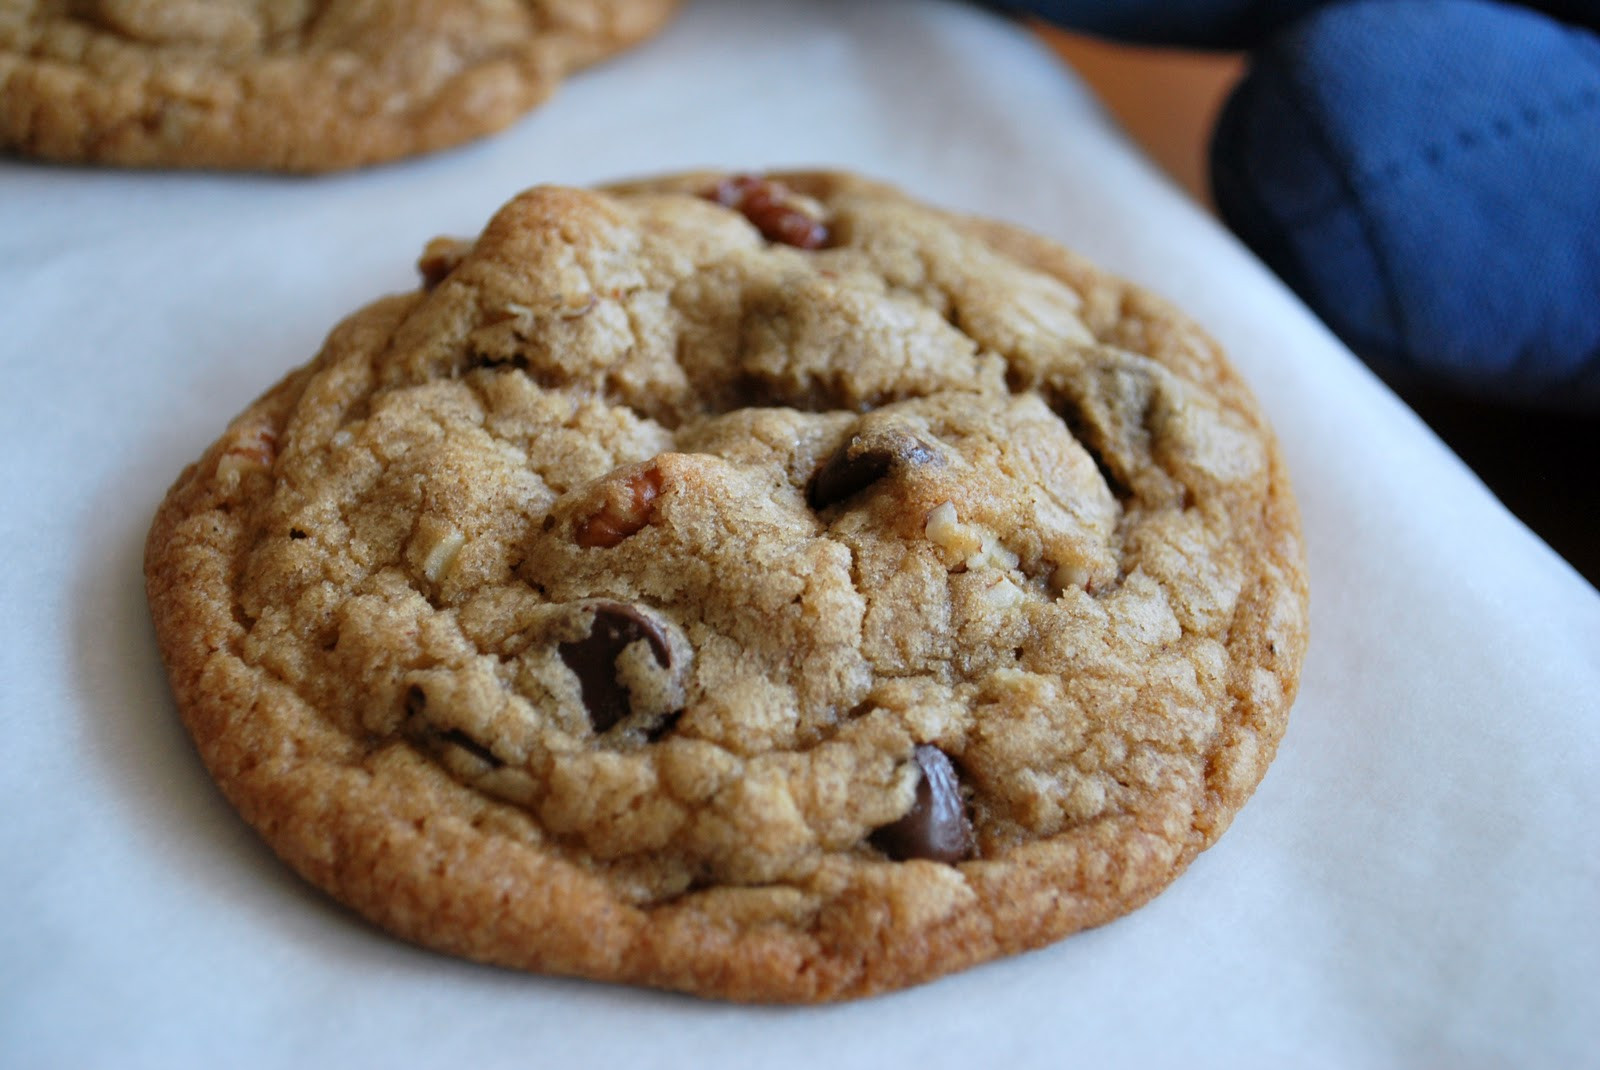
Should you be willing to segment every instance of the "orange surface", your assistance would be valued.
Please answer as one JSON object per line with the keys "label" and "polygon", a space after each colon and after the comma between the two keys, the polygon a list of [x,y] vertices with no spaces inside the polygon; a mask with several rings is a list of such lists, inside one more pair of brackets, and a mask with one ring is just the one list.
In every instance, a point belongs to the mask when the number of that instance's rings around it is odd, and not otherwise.
{"label": "orange surface", "polygon": [[1070,33],[1040,24],[1034,28],[1085,80],[1143,149],[1201,203],[1211,207],[1205,160],[1209,134],[1221,104],[1242,71],[1243,59],[1237,55],[1125,46]]}

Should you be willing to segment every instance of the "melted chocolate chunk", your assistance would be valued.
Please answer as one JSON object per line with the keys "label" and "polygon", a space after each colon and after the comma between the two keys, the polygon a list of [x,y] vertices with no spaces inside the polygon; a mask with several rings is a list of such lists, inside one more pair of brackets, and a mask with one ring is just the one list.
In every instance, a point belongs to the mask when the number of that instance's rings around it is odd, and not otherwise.
{"label": "melted chocolate chunk", "polygon": [[667,641],[656,625],[632,606],[617,602],[600,602],[593,606],[594,616],[590,634],[582,640],[558,644],[558,652],[563,662],[578,676],[584,703],[595,731],[605,732],[631,713],[629,693],[617,677],[616,660],[629,645],[640,640],[647,641],[657,664],[664,669],[670,665],[671,655]]}
{"label": "melted chocolate chunk", "polygon": [[882,431],[855,434],[826,460],[813,477],[807,489],[807,501],[813,509],[820,509],[848,498],[889,475],[920,466],[942,463],[944,458],[935,448],[903,430],[890,429]]}
{"label": "melted chocolate chunk", "polygon": [[460,748],[479,760],[497,769],[505,764],[494,755],[490,749],[461,730],[453,729],[439,734],[436,738],[441,742]]}
{"label": "melted chocolate chunk", "polygon": [[920,772],[914,804],[904,817],[873,832],[870,842],[894,860],[924,859],[953,864],[971,856],[974,848],[973,830],[965,812],[958,776],[949,758],[935,746],[920,744],[914,749],[913,758]]}
{"label": "melted chocolate chunk", "polygon": [[441,730],[427,720],[426,709],[428,702],[426,694],[421,687],[413,685],[406,690],[405,705],[410,722],[407,729],[412,738],[436,750],[445,745],[459,748],[478,760],[494,768],[501,768],[505,763],[495,756],[490,748],[460,729]]}
{"label": "melted chocolate chunk", "polygon": [[683,715],[682,709],[667,714],[646,730],[645,737],[647,742],[654,743],[658,742],[669,734],[677,725]]}
{"label": "melted chocolate chunk", "polygon": [[1101,445],[1105,437],[1086,422],[1085,418],[1071,408],[1062,408],[1058,413],[1070,432],[1089,456],[1107,487],[1117,500],[1126,503],[1132,496],[1132,490],[1120,476]]}

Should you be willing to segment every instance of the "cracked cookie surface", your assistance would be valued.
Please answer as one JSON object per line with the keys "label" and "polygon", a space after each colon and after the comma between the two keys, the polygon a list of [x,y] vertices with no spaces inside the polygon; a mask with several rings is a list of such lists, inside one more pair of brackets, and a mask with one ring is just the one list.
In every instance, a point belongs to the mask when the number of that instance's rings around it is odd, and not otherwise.
{"label": "cracked cookie surface", "polygon": [[216,0],[10,0],[0,7],[0,148],[59,162],[318,172],[361,166],[451,146],[502,129],[550,95],[564,76],[649,36],[669,18],[680,0]]}
{"label": "cracked cookie surface", "polygon": [[590,191],[537,187],[504,206],[476,240],[430,243],[419,291],[378,301],[336,328],[319,356],[253,404],[177,483],[157,514],[146,552],[147,591],[179,707],[209,769],[241,813],[308,879],[405,938],[491,963],[752,1000],[822,1001],[902,987],[1108,921],[1154,896],[1222,832],[1264,774],[1284,729],[1307,639],[1306,584],[1295,511],[1278,448],[1246,389],[1206,336],[1168,305],[1019,229],[929,209],[886,187],[841,174],[799,173],[764,178],[687,175]]}

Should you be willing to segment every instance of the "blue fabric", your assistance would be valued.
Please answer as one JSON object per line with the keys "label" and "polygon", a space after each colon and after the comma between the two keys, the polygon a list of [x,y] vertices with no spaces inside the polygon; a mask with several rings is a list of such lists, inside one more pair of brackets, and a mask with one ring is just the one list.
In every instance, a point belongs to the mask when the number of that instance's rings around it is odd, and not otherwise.
{"label": "blue fabric", "polygon": [[1257,51],[1249,73],[1224,109],[1212,146],[1213,187],[1221,216],[1364,358],[1399,383],[1423,382],[1493,399],[1600,407],[1600,39],[1530,11],[1474,0],[1359,0],[1318,9]]}
{"label": "blue fabric", "polygon": [[[1223,111],[1212,145],[1212,180],[1220,215],[1356,352],[1397,384],[1439,387],[1488,399],[1600,411],[1600,35],[1579,26],[1600,26],[1600,0],[1554,0],[1523,6],[1476,0],[1193,0],[1057,1],[1021,5],[1075,29],[1146,42],[1252,47],[1250,69]],[[1534,10],[1537,6],[1569,20],[1565,24]]]}
{"label": "blue fabric", "polygon": [[[1014,0],[993,5],[1036,16],[1077,31],[1135,43],[1196,48],[1252,49],[1263,43],[1266,38],[1313,9],[1338,0]],[[1600,0],[1524,0],[1524,6],[1537,8],[1556,18],[1600,30]]]}

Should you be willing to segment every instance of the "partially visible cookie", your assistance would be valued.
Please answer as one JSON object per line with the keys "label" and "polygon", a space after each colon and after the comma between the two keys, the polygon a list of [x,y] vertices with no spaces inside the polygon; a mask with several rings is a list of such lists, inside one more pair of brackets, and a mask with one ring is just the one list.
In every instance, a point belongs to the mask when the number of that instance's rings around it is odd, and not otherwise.
{"label": "partially visible cookie", "polygon": [[1171,307],[1023,230],[944,213],[857,177],[807,173],[760,178],[697,174],[590,191],[540,187],[516,197],[474,241],[434,241],[422,257],[423,288],[377,302],[336,328],[320,355],[252,405],[177,483],[158,512],[147,547],[148,595],[179,708],[213,776],[250,823],[305,877],[404,938],[492,963],[746,1000],[825,1001],[905,986],[1105,922],[1147,901],[1220,835],[1262,777],[1283,733],[1307,640],[1307,592],[1295,509],[1278,447],[1249,393],[1207,336]]}
{"label": "partially visible cookie", "polygon": [[119,165],[323,172],[366,165],[451,146],[502,129],[552,93],[562,77],[651,35],[671,16],[677,0],[84,0],[8,0],[0,14],[0,147],[53,161]]}

